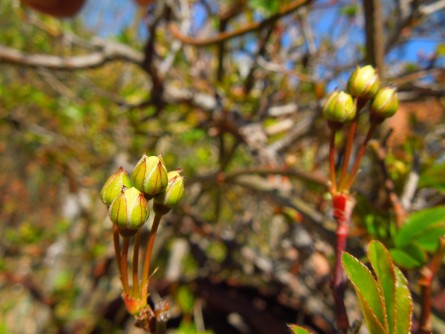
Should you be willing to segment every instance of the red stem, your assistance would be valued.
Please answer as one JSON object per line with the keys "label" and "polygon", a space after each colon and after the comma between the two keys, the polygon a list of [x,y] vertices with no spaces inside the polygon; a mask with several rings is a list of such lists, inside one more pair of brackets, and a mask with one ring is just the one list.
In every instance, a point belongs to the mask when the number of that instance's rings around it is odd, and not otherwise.
{"label": "red stem", "polygon": [[128,260],[127,258],[130,240],[130,238],[128,237],[124,237],[123,240],[123,244],[121,258],[121,276],[124,292],[125,293],[130,295],[130,291],[128,279]]}
{"label": "red stem", "polygon": [[439,246],[432,259],[428,266],[423,268],[421,271],[421,277],[419,281],[419,285],[421,286],[421,296],[422,300],[421,307],[422,305],[418,334],[428,334],[432,333],[431,322],[431,297],[432,283],[434,278],[437,273],[442,262],[443,257],[445,254],[445,237],[441,237],[439,240]]}
{"label": "red stem", "polygon": [[337,130],[337,129],[331,127],[330,141],[329,160],[330,171],[331,187],[331,193],[335,193],[337,188],[336,179],[335,158],[335,138]]}
{"label": "red stem", "polygon": [[150,231],[148,243],[145,256],[142,280],[142,298],[148,298],[149,277],[150,265],[151,256],[156,235],[157,231],[162,215],[156,214],[153,223],[152,227]]}
{"label": "red stem", "polygon": [[345,194],[338,193],[333,196],[333,203],[334,217],[337,222],[337,228],[336,263],[333,278],[331,283],[335,304],[337,322],[338,332],[341,333],[346,333],[349,327],[349,322],[344,302],[345,282],[345,276],[341,261],[342,253],[346,250],[347,240],[350,223],[351,214],[355,203],[353,198]]}
{"label": "red stem", "polygon": [[121,265],[120,248],[119,234],[118,229],[118,228],[114,223],[113,226],[113,239],[115,255],[116,260],[120,276],[122,281]]}
{"label": "red stem", "polygon": [[347,143],[346,149],[341,171],[339,191],[343,191],[344,187],[347,174],[347,170],[352,150],[353,143],[358,120],[358,112],[355,118],[352,122],[349,128]]}
{"label": "red stem", "polygon": [[358,152],[353,166],[349,174],[348,180],[347,182],[346,189],[350,189],[351,186],[354,180],[358,170],[361,159],[366,151],[367,145],[372,136],[373,135],[378,124],[374,122],[372,122],[370,127],[366,136]]}
{"label": "red stem", "polygon": [[139,248],[140,243],[141,229],[138,229],[137,233],[136,233],[134,241],[133,258],[133,268],[132,266],[133,272],[133,290],[134,296],[138,296],[139,294],[139,278],[138,274],[139,256]]}

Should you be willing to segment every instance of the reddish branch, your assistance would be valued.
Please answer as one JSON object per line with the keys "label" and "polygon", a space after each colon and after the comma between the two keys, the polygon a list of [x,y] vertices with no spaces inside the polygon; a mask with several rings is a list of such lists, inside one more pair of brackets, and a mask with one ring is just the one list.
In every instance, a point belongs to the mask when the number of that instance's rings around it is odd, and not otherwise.
{"label": "reddish branch", "polygon": [[201,39],[193,38],[182,34],[178,28],[172,23],[169,25],[169,29],[175,38],[186,44],[197,46],[206,46],[223,42],[233,38],[238,37],[251,32],[260,31],[276,22],[276,21],[300,8],[301,7],[312,2],[312,0],[297,0],[281,7],[277,13],[261,21],[247,24],[235,30],[221,33],[212,37]]}
{"label": "reddish branch", "polygon": [[445,254],[445,237],[441,237],[439,240],[439,246],[430,263],[421,270],[421,277],[419,281],[419,285],[421,286],[421,294],[422,298],[421,305],[421,314],[419,328],[419,334],[427,334],[432,333],[431,322],[431,297],[432,283],[434,278],[437,273],[442,262],[443,258]]}

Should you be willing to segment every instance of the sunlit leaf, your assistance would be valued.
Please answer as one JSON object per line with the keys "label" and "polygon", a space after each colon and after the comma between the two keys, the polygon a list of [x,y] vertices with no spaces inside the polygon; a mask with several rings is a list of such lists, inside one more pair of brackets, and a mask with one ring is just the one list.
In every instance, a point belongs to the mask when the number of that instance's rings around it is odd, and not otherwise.
{"label": "sunlit leaf", "polygon": [[288,325],[291,331],[291,333],[296,334],[311,334],[311,332],[310,332],[304,328],[296,325]]}
{"label": "sunlit leaf", "polygon": [[393,263],[392,262],[391,256],[387,249],[379,241],[371,241],[368,247],[368,257],[375,273],[377,277],[377,282],[380,289],[383,292],[385,309],[387,317],[388,333],[394,333],[395,321],[395,314],[397,311],[395,307],[395,300],[396,280]]}
{"label": "sunlit leaf", "polygon": [[372,328],[377,327],[384,328],[385,320],[385,316],[382,295],[378,287],[377,283],[369,269],[357,259],[348,253],[343,253],[342,258],[343,267],[348,277],[351,281],[358,296],[362,307],[367,324]]}
{"label": "sunlit leaf", "polygon": [[395,266],[396,282],[396,306],[397,312],[395,313],[396,317],[396,327],[395,334],[407,334],[410,332],[412,312],[412,308],[413,308],[411,296],[408,287],[407,281],[402,272]]}

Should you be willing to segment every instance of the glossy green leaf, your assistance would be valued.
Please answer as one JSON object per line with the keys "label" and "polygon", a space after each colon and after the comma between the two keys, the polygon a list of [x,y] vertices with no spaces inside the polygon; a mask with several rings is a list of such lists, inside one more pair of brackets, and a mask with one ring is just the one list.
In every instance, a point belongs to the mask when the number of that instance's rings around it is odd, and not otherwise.
{"label": "glossy green leaf", "polygon": [[394,241],[397,248],[402,248],[406,246],[414,241],[418,242],[417,238],[418,239],[424,237],[430,233],[431,229],[438,228],[443,228],[445,225],[445,206],[440,206],[431,208],[416,212],[410,215],[407,219],[405,223],[398,232],[395,236]]}
{"label": "glossy green leaf", "polygon": [[427,259],[427,256],[424,250],[419,246],[413,243],[403,248],[394,248],[390,250],[390,252],[395,263],[400,266],[407,269],[412,269],[417,268],[426,263]]}
{"label": "glossy green leaf", "polygon": [[396,282],[396,311],[396,329],[395,334],[407,334],[410,332],[412,312],[413,305],[407,281],[402,272],[395,266]]}
{"label": "glossy green leaf", "polygon": [[369,269],[357,259],[348,253],[342,253],[342,261],[343,267],[348,277],[351,281],[358,296],[364,312],[365,319],[367,320],[368,325],[371,325],[375,319],[380,326],[384,329],[385,319],[385,315],[382,296],[377,284],[377,283]]}
{"label": "glossy green leaf", "polygon": [[377,278],[377,283],[381,291],[383,291],[384,303],[384,307],[386,314],[388,333],[394,333],[395,322],[396,302],[395,300],[396,296],[396,278],[394,270],[394,266],[390,254],[383,244],[377,241],[371,241],[368,247],[368,257],[370,261]]}
{"label": "glossy green leaf", "polygon": [[302,327],[296,325],[290,324],[292,325],[288,325],[288,326],[291,331],[291,333],[296,334],[312,334],[308,330]]}
{"label": "glossy green leaf", "polygon": [[368,329],[370,334],[387,334],[388,332],[383,326],[377,318],[374,312],[361,293],[360,293],[356,290],[357,295],[362,312]]}

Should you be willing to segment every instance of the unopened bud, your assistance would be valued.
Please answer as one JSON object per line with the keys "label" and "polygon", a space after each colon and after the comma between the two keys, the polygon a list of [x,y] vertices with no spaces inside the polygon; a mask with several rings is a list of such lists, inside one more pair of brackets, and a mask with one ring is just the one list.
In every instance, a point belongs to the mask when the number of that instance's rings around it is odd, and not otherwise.
{"label": "unopened bud", "polygon": [[164,214],[171,210],[175,206],[180,202],[183,196],[184,192],[184,177],[180,175],[180,171],[173,171],[168,173],[168,183],[167,187],[165,191],[155,196],[153,206],[154,211],[158,214]]}
{"label": "unopened bud", "polygon": [[363,67],[357,67],[350,77],[347,86],[347,92],[353,96],[365,99],[369,99],[373,98],[379,88],[379,81],[378,74],[372,65],[367,65]]}
{"label": "unopened bud", "polygon": [[110,176],[105,183],[101,191],[100,196],[103,203],[108,206],[113,202],[116,197],[118,197],[122,190],[122,187],[130,188],[132,185],[131,181],[126,171],[121,167],[117,171],[117,172]]}
{"label": "unopened bud", "polygon": [[136,166],[132,174],[132,180],[135,187],[142,192],[150,197],[152,197],[161,192],[164,191],[168,183],[167,170],[161,157],[153,156],[148,157],[144,154]]}
{"label": "unopened bud", "polygon": [[388,118],[392,116],[397,112],[399,103],[397,95],[396,90],[390,87],[384,87],[379,90],[373,100],[371,104],[371,117],[382,120]]}
{"label": "unopened bud", "polygon": [[323,116],[329,121],[342,124],[353,120],[356,114],[356,107],[354,103],[353,98],[348,94],[342,91],[334,91],[327,99],[323,107]]}
{"label": "unopened bud", "polygon": [[139,190],[134,187],[132,187],[122,191],[120,195],[114,200],[109,209],[109,216],[112,222],[117,225],[120,234],[124,237],[129,237],[136,233],[139,228],[145,223],[149,215],[149,208],[148,203],[143,194]]}

